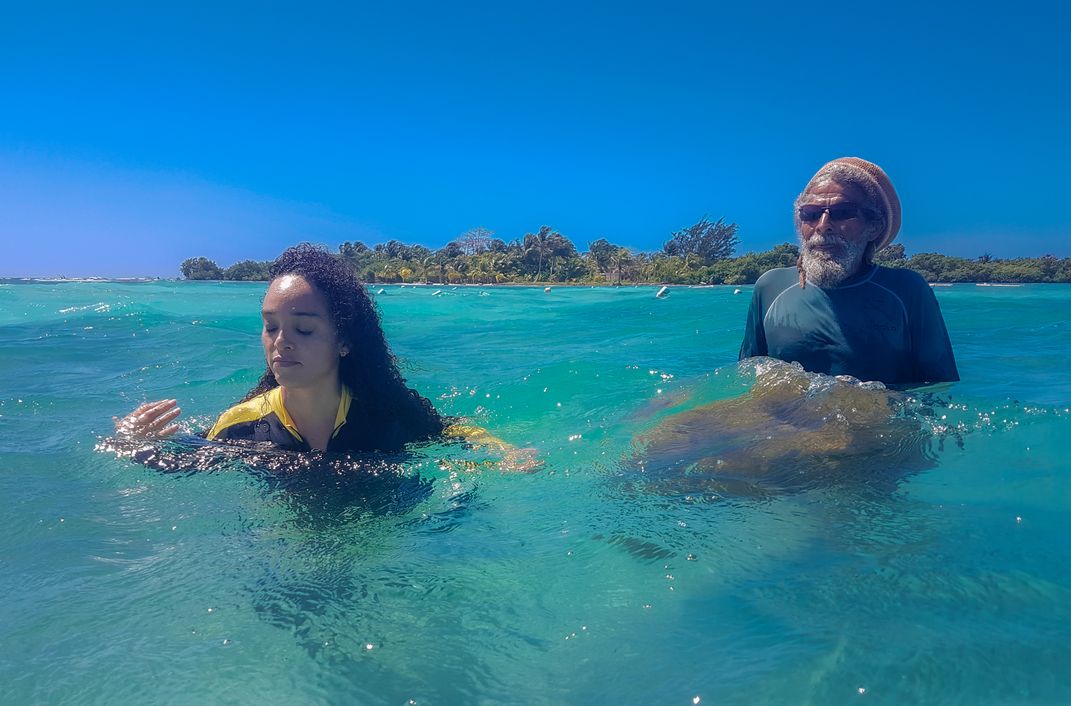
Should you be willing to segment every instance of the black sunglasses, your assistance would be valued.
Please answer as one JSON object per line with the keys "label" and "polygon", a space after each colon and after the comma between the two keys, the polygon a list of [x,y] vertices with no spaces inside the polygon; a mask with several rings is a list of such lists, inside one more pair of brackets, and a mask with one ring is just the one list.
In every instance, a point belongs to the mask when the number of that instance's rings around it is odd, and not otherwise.
{"label": "black sunglasses", "polygon": [[814,223],[819,221],[824,213],[828,213],[831,221],[836,222],[848,220],[859,217],[867,218],[871,212],[853,203],[842,203],[829,206],[810,205],[800,207],[798,211],[800,221],[807,223]]}

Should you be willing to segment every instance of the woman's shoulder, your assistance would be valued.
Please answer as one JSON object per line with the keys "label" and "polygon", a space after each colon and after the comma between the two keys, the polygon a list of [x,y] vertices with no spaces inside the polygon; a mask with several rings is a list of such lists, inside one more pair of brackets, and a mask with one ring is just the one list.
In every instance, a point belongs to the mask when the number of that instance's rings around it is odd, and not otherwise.
{"label": "woman's shoulder", "polygon": [[270,390],[248,400],[238,403],[223,412],[206,435],[209,440],[215,439],[227,429],[239,425],[259,421],[273,412],[270,396],[274,390]]}

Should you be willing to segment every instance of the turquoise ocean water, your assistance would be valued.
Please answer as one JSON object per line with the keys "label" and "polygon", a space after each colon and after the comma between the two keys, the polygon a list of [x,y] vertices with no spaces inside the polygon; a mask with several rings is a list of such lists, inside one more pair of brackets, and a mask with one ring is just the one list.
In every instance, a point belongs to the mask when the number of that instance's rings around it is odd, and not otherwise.
{"label": "turquoise ocean water", "polygon": [[[181,441],[151,447],[168,473],[135,463],[108,443],[112,420],[146,399],[177,398],[189,431],[200,430],[251,386],[262,370],[258,313],[263,284],[165,283],[0,284],[0,682],[3,703],[718,704],[942,703],[946,704],[1071,703],[1071,410],[1071,286],[938,288],[964,382],[905,397],[859,391],[843,400],[813,391],[786,399],[781,421],[752,416],[746,403],[714,405],[697,437],[657,448],[644,442],[684,411],[746,393],[756,374],[734,363],[751,288],[677,288],[664,300],[651,288],[486,288],[387,287],[376,295],[390,339],[410,382],[446,413],[467,416],[518,446],[535,447],[545,466],[533,474],[503,474],[494,452],[440,444],[394,459],[298,459],[281,454],[227,454]],[[694,459],[729,454],[764,465],[743,486],[726,484]],[[823,455],[814,446],[843,433],[860,452]],[[874,399],[900,427],[898,436],[862,412]]]}

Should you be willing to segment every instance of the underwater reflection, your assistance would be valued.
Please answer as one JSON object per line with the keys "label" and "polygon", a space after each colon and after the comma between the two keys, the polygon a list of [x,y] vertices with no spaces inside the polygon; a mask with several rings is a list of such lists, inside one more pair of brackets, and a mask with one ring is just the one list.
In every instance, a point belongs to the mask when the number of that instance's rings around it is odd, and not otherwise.
{"label": "underwater reflection", "polygon": [[856,484],[889,489],[906,476],[933,466],[934,460],[929,450],[934,428],[925,418],[933,412],[908,394],[886,389],[882,384],[805,372],[800,366],[766,358],[740,362],[736,374],[755,379],[747,393],[664,416],[655,427],[634,438],[634,462],[641,474],[637,481],[646,491],[665,494],[702,493],[760,497],[832,484]]}

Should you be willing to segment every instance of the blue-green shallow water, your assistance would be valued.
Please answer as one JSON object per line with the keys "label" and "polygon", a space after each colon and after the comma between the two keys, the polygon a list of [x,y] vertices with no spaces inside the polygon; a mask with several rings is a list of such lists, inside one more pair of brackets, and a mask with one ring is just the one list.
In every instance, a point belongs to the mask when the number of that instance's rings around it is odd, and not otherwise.
{"label": "blue-green shallow water", "polygon": [[[449,289],[388,287],[378,298],[389,336],[411,382],[447,413],[467,415],[514,443],[537,448],[546,466],[532,475],[502,474],[488,452],[446,445],[418,451],[391,468],[280,478],[233,459],[211,461],[211,473],[160,473],[94,447],[111,431],[110,419],[145,399],[178,398],[190,429],[199,429],[247,390],[261,371],[257,311],[263,284],[0,284],[0,518],[0,678],[4,703],[64,703],[683,704],[882,703],[1065,703],[1071,701],[1071,563],[1069,482],[1071,286],[961,287],[937,289],[965,380],[910,409],[948,430],[925,440],[927,462],[909,470],[898,484],[868,484],[869,462],[857,462],[852,483],[822,482],[763,497],[725,495],[687,476],[670,491],[640,484],[631,439],[665,416],[659,402],[687,393],[702,401],[735,397],[750,383],[733,365],[750,288],[676,289],[663,301],[653,289]],[[200,451],[179,449],[171,457],[198,459]]]}

